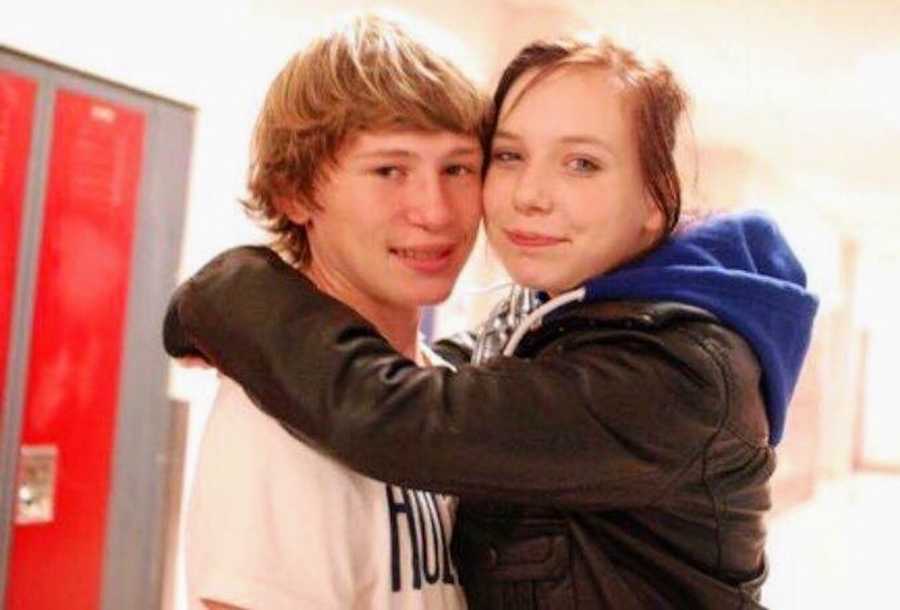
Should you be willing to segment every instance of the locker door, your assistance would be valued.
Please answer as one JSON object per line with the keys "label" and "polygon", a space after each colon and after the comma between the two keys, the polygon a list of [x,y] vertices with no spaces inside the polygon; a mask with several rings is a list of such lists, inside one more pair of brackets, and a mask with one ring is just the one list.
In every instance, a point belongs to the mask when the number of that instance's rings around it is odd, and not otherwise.
{"label": "locker door", "polygon": [[96,97],[61,89],[55,95],[49,167],[39,255],[21,439],[20,479],[41,468],[53,495],[45,511],[17,520],[12,538],[6,606],[9,610],[93,609],[100,607],[104,546],[123,341],[123,331],[130,278],[135,217],[146,119],[141,112]]}
{"label": "locker door", "polygon": [[174,288],[187,195],[195,110],[189,106],[35,58],[0,44],[0,340],[0,398],[0,609],[5,610],[159,610],[163,585],[165,552],[171,479],[173,410],[167,392],[168,361],[160,346],[160,329],[168,296]]}
{"label": "locker door", "polygon": [[28,160],[30,156],[31,135],[37,86],[36,81],[7,71],[0,70],[0,425],[2,425],[2,410],[6,400],[6,379],[12,319],[13,297],[15,289]]}

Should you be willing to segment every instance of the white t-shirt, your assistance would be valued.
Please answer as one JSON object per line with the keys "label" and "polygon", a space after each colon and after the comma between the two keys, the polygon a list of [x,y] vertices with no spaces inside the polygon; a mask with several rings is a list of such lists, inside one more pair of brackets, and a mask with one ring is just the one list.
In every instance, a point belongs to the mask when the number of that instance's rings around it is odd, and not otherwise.
{"label": "white t-shirt", "polygon": [[360,475],[295,439],[274,420],[255,407],[237,383],[224,377],[201,444],[187,523],[187,569],[191,610],[200,610],[204,599],[252,610],[406,610],[465,609],[465,601],[449,551],[456,499],[390,485]]}

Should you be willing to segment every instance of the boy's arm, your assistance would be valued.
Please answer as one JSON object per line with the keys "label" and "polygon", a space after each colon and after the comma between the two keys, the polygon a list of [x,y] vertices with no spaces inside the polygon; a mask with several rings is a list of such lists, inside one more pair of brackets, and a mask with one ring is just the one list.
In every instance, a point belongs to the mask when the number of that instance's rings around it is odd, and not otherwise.
{"label": "boy's arm", "polygon": [[515,502],[584,505],[612,508],[651,504],[691,465],[718,428],[727,401],[719,358],[683,332],[670,331],[667,339],[640,330],[616,329],[583,332],[563,353],[557,350],[534,361],[498,357],[484,366],[460,366],[456,372],[434,367],[420,368],[396,352],[370,325],[347,307],[317,291],[312,284],[266,249],[242,248],[223,254],[180,289],[170,310],[183,345],[198,347],[216,366],[241,383],[254,403],[360,472],[391,483],[457,495]]}

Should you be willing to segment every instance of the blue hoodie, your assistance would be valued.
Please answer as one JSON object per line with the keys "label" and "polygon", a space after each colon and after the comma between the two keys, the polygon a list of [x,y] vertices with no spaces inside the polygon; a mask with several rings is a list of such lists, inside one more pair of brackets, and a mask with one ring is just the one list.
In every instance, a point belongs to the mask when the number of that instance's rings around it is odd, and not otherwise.
{"label": "blue hoodie", "polygon": [[715,216],[701,221],[674,235],[660,247],[641,259],[606,275],[596,277],[587,283],[585,301],[619,299],[676,301],[702,308],[714,314],[725,324],[743,336],[754,350],[762,366],[762,386],[770,428],[770,445],[777,445],[783,435],[787,410],[810,340],[813,321],[818,305],[818,299],[806,290],[806,274],[774,222],[763,214],[751,212]]}

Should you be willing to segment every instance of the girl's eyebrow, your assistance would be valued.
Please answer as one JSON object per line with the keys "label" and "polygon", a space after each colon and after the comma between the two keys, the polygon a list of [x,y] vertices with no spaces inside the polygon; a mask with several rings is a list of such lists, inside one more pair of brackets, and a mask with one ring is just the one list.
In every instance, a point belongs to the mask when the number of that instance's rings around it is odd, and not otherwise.
{"label": "girl's eyebrow", "polygon": [[604,140],[593,136],[583,135],[571,135],[559,138],[560,142],[568,144],[585,144],[598,146],[606,150],[610,154],[615,156],[615,152],[611,146]]}
{"label": "girl's eyebrow", "polygon": [[511,132],[501,129],[497,129],[494,134],[494,138],[515,139],[520,139],[519,136]]}
{"label": "girl's eyebrow", "polygon": [[[609,155],[616,156],[614,149],[603,139],[588,135],[579,134],[568,135],[560,136],[557,140],[562,143],[567,144],[586,144],[600,147],[604,149]],[[521,140],[520,136],[512,132],[506,130],[498,129],[494,135],[494,139]]]}

